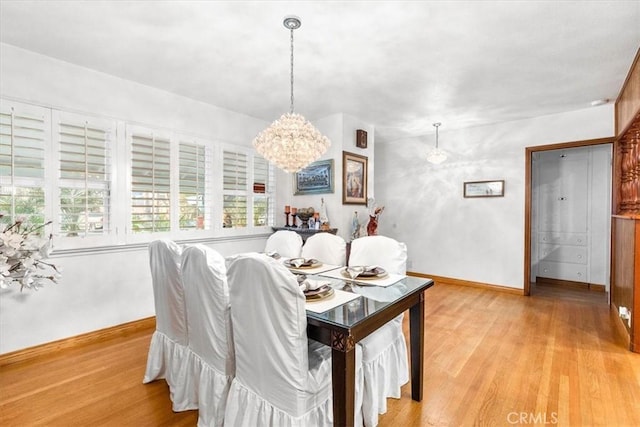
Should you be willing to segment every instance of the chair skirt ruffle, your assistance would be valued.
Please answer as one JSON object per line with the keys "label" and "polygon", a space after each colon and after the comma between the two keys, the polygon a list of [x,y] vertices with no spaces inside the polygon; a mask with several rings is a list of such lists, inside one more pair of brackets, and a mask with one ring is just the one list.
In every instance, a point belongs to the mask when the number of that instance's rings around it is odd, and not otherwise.
{"label": "chair skirt ruffle", "polygon": [[244,427],[267,426],[290,427],[330,427],[333,423],[332,398],[331,393],[323,402],[319,402],[316,406],[301,416],[294,416],[274,406],[241,384],[236,378],[232,382],[225,414],[225,427]]}

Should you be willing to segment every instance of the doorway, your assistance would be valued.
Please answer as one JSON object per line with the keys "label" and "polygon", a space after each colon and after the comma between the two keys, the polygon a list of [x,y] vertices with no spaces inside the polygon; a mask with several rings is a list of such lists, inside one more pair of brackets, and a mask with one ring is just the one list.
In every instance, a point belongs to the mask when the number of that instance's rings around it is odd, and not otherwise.
{"label": "doorway", "polygon": [[[559,194],[572,186],[584,187],[584,175],[570,173],[564,185],[561,176],[564,168],[579,167],[580,158],[586,158],[582,148],[588,150],[590,146],[600,153],[608,150],[609,156],[608,164],[599,167],[608,168],[606,183],[601,179],[596,184],[605,185],[610,196],[612,184],[610,155],[614,138],[598,139],[546,145],[526,148],[525,183],[525,242],[524,295],[531,295],[531,284],[542,275],[547,275],[550,283],[557,285],[580,285],[589,288],[591,277],[607,286],[610,278],[610,247],[606,244],[610,238],[610,225],[597,236],[593,242],[587,237],[592,225],[589,204],[606,210],[600,212],[600,217],[606,217],[607,224],[610,224],[611,205],[610,200],[605,206],[598,200],[581,200],[577,205],[573,196]],[[547,165],[544,170],[546,180],[549,185],[544,188],[545,195],[543,201],[544,209],[555,212],[543,219],[544,225],[539,227],[540,217],[536,215],[541,211],[539,192],[541,188],[539,168],[533,162],[555,157],[568,162]],[[580,219],[574,221],[575,209],[580,206],[586,211],[579,215]],[[570,223],[568,229],[563,232],[561,227]],[[549,173],[559,175],[548,177]],[[568,257],[574,257],[566,263]],[[595,178],[601,178],[601,174]]]}

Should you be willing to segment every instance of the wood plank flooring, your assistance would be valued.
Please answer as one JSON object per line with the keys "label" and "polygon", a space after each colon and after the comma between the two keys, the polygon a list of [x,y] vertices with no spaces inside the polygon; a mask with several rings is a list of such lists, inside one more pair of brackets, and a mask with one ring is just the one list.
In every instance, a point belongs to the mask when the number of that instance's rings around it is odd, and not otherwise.
{"label": "wood plank flooring", "polygon": [[[402,399],[388,399],[388,412],[380,418],[380,426],[496,426],[519,425],[602,426],[640,426],[640,355],[628,351],[616,331],[603,293],[534,287],[530,298],[476,288],[437,284],[426,292],[426,327],[424,400],[420,404],[410,399],[410,385],[403,387]],[[173,413],[164,380],[142,385],[151,330],[138,332],[104,342],[58,352],[34,361],[5,366],[0,369],[0,426],[86,426],[195,426],[197,421],[197,411]]]}

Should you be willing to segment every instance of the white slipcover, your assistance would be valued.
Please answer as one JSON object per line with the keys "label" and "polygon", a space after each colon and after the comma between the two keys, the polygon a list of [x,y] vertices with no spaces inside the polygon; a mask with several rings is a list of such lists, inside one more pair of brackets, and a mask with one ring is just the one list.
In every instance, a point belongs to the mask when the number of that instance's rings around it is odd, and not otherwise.
{"label": "white slipcover", "polygon": [[[378,414],[384,414],[387,410],[386,397],[401,398],[401,386],[409,382],[409,371],[406,342],[402,329],[403,313],[361,341],[363,356],[362,366],[364,378],[364,391],[363,406],[364,422],[367,427],[375,427],[378,423]],[[378,265],[393,274],[406,274],[407,245],[385,236],[376,235],[362,237],[352,241],[349,262],[349,266],[368,265]],[[356,288],[356,292],[376,300],[388,300],[393,297],[393,289],[380,289],[373,287]]]}
{"label": "white slipcover", "polygon": [[289,230],[279,230],[268,237],[265,247],[265,253],[276,252],[281,256],[287,258],[295,258],[301,256],[302,240],[301,236],[296,232]]}
{"label": "white slipcover", "polygon": [[160,378],[165,378],[169,387],[173,411],[181,411],[197,408],[197,403],[194,395],[189,393],[191,377],[184,362],[187,357],[188,336],[184,292],[180,269],[181,249],[174,241],[163,239],[154,241],[149,244],[149,252],[156,316],[156,329],[152,337],[149,350],[146,370],[143,381],[145,384]]}
{"label": "white slipcover", "polygon": [[[227,427],[240,426],[254,427],[331,426],[333,417],[331,382],[331,348],[307,339],[306,330],[307,325],[304,296],[294,275],[279,262],[263,254],[250,253],[237,256],[231,259],[228,271],[232,322],[236,359],[236,375],[231,385],[224,422]],[[356,351],[356,421],[361,425],[360,413],[362,382],[359,351]]]}
{"label": "white slipcover", "polygon": [[188,371],[192,377],[198,401],[199,415],[198,426],[222,426],[224,422],[224,413],[229,389],[235,370],[229,308],[229,295],[227,283],[225,260],[218,252],[204,245],[197,244],[187,246],[182,253],[182,273],[185,295],[189,343],[188,344],[189,356],[187,361]]}
{"label": "white slipcover", "polygon": [[323,263],[328,264],[342,266],[346,265],[346,242],[342,237],[326,232],[321,232],[308,237],[302,248],[301,256],[305,258],[313,258],[317,259]]}

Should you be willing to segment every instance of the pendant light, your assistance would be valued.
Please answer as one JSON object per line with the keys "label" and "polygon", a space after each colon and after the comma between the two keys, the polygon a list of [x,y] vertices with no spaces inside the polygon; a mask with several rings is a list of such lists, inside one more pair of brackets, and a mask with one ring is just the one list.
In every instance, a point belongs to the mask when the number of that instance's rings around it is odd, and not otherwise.
{"label": "pendant light", "polygon": [[283,22],[285,28],[290,30],[291,53],[290,60],[290,88],[291,92],[290,101],[290,112],[284,114],[256,137],[253,141],[253,147],[267,160],[287,172],[297,172],[322,156],[331,144],[329,140],[324,136],[309,122],[301,115],[294,113],[294,101],[293,84],[294,80],[293,69],[294,60],[293,47],[293,31],[301,26],[301,20],[295,16],[286,16]]}
{"label": "pendant light", "polygon": [[433,164],[439,164],[443,162],[447,159],[447,153],[443,150],[438,148],[438,129],[441,123],[434,123],[433,125],[436,129],[436,143],[434,148],[427,152],[426,159],[429,162]]}

